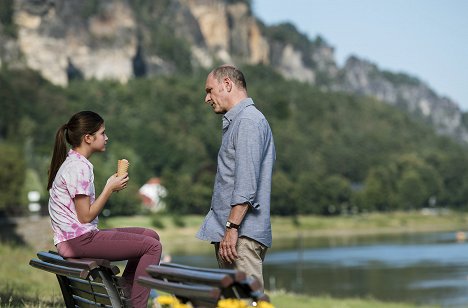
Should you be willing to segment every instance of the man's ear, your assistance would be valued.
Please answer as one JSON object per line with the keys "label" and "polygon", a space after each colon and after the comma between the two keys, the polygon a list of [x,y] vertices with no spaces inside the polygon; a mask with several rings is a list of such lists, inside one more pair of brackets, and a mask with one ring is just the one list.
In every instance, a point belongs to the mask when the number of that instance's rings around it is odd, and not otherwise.
{"label": "man's ear", "polygon": [[226,88],[228,92],[231,92],[232,88],[232,80],[231,82],[230,78],[226,77],[224,79],[224,83]]}

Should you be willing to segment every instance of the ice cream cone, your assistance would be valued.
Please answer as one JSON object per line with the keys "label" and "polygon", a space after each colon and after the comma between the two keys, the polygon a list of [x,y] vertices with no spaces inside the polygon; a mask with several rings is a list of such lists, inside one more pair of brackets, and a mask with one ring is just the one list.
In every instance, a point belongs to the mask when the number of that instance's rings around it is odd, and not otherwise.
{"label": "ice cream cone", "polygon": [[118,160],[117,175],[117,176],[121,176],[127,172],[128,172],[129,163],[128,160],[124,159],[120,159],[122,160]]}

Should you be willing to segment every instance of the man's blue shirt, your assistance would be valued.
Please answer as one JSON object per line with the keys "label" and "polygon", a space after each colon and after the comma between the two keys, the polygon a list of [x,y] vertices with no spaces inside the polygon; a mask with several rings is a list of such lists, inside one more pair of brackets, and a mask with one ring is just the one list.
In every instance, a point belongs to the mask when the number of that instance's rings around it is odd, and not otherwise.
{"label": "man's blue shirt", "polygon": [[271,248],[272,240],[270,214],[270,202],[272,173],[275,159],[275,149],[272,132],[266,118],[255,106],[251,98],[246,98],[236,105],[223,116],[223,132],[222,143],[218,155],[218,163],[210,211],[197,234],[199,239],[215,242],[220,242],[224,236],[226,224],[232,205],[249,203],[249,210],[241,224],[239,231],[239,236],[247,236]]}

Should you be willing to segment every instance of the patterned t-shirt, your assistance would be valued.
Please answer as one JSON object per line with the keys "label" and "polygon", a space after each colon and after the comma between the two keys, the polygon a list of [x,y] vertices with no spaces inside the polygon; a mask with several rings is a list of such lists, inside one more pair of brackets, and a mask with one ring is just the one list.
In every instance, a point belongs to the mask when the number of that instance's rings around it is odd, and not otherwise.
{"label": "patterned t-shirt", "polygon": [[83,224],[79,222],[75,208],[74,199],[76,195],[86,195],[90,197],[91,205],[95,200],[95,196],[93,166],[87,159],[76,151],[70,150],[66,159],[59,169],[49,192],[50,197],[48,206],[51,219],[51,223],[54,234],[54,245],[67,240],[75,238],[93,230],[97,230],[98,218],[96,217],[92,222]]}

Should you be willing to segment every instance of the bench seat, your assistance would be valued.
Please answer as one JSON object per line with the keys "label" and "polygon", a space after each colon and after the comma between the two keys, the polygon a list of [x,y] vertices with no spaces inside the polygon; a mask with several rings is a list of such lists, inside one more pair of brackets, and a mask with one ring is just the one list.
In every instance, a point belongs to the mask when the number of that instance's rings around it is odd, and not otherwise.
{"label": "bench seat", "polygon": [[117,275],[120,271],[117,266],[112,265],[110,261],[102,259],[94,259],[90,258],[82,259],[63,258],[55,252],[46,252],[42,251],[37,253],[37,257],[30,260],[29,264],[36,268],[50,272],[56,275],[59,283],[66,307],[115,307],[119,308],[127,307],[131,307],[131,301],[124,294],[122,279]]}

